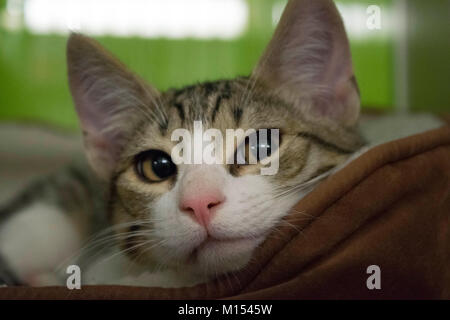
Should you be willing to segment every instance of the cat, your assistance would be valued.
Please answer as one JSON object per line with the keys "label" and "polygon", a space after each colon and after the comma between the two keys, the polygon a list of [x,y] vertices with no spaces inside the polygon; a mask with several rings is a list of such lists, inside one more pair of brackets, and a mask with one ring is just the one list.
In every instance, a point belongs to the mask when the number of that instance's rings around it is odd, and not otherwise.
{"label": "cat", "polygon": [[[9,282],[31,285],[65,284],[63,266],[70,260],[85,269],[83,283],[99,284],[114,283],[153,286],[180,287],[208,281],[219,275],[241,270],[250,263],[252,255],[302,197],[321,181],[359,154],[364,142],[358,131],[360,97],[352,66],[349,44],[341,18],[332,0],[290,0],[287,5],[271,41],[250,76],[201,83],[161,93],[133,73],[94,40],[80,34],[70,34],[67,47],[68,76],[70,88],[83,133],[86,156],[94,174],[82,165],[76,165],[38,182],[4,210],[0,216],[0,254],[4,266],[3,279],[9,269]],[[225,134],[226,129],[279,129],[279,143],[275,146],[270,141],[256,146],[273,150],[266,157],[278,156],[279,171],[273,175],[262,175],[259,170],[265,166],[260,158],[255,164],[174,164],[171,154],[175,142],[171,140],[172,131],[181,128],[193,131],[194,121],[201,121],[204,129],[214,128]],[[93,247],[109,247],[104,254]],[[84,253],[92,249],[97,260]],[[121,262],[114,265],[111,257],[118,257]]]}

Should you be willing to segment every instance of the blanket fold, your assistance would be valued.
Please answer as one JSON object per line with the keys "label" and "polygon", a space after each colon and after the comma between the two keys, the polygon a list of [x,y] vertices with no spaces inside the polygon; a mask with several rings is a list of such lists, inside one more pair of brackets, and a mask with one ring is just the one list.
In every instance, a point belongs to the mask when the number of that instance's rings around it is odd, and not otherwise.
{"label": "blanket fold", "polygon": [[[242,299],[416,299],[450,299],[450,125],[438,129],[381,145],[370,150],[328,179],[299,202],[286,219],[288,223],[277,229],[255,253],[254,261],[244,270],[233,275],[225,276],[213,282],[190,288],[169,289],[119,286],[85,286],[80,290],[69,290],[63,287],[30,288],[22,287],[0,288],[0,298],[7,299]],[[369,289],[374,270],[378,268],[380,289]]]}

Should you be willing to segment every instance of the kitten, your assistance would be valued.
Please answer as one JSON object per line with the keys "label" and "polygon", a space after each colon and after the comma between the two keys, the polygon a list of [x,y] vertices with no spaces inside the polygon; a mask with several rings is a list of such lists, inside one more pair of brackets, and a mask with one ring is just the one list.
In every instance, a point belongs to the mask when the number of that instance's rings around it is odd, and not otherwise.
{"label": "kitten", "polygon": [[[11,205],[0,229],[0,254],[21,283],[35,285],[61,283],[61,276],[53,270],[71,254],[79,251],[86,237],[102,229],[107,218],[115,234],[92,243],[99,245],[106,242],[116,244],[102,259],[86,262],[87,273],[83,283],[116,283],[155,286],[184,286],[210,280],[218,275],[242,269],[250,262],[254,249],[260,245],[295,204],[323,178],[341,166],[362,147],[362,140],[356,129],[360,105],[359,93],[352,68],[350,49],[342,22],[333,2],[325,0],[298,0],[289,2],[272,39],[251,76],[197,84],[183,88],[159,92],[130,71],[95,41],[78,34],[71,34],[67,48],[68,69],[70,88],[83,131],[86,155],[99,180],[94,179],[87,169],[75,167],[53,178],[54,182],[43,182],[37,187],[38,195],[34,194],[17,206]],[[258,143],[257,147],[272,149],[268,157],[279,156],[279,169],[275,175],[261,175],[262,159],[255,164],[174,164],[171,153],[176,143],[170,139],[173,131],[182,128],[193,131],[194,121],[201,121],[204,129],[215,128],[225,135],[226,129],[279,129],[280,138],[278,146]],[[122,264],[112,266],[109,258],[118,254]],[[141,276],[130,276],[131,269]],[[77,259],[76,263],[84,265],[83,259]]]}

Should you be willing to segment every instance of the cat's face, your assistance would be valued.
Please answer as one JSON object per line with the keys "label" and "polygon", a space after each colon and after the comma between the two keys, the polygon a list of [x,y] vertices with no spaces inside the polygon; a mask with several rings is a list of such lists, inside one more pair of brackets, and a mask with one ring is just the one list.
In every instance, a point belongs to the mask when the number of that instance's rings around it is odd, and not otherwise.
{"label": "cat's face", "polygon": [[[137,235],[124,239],[123,246],[135,258],[174,267],[189,267],[202,273],[214,274],[240,269],[248,262],[255,247],[259,245],[306,190],[287,191],[314,177],[341,162],[349,155],[347,151],[331,147],[325,148],[305,134],[314,135],[314,127],[303,120],[296,109],[273,96],[269,96],[260,88],[255,87],[242,108],[251,81],[246,79],[202,84],[177,91],[170,91],[161,96],[158,103],[163,119],[147,122],[144,111],[131,140],[124,148],[113,182],[112,206],[115,224],[137,221],[142,223],[125,227],[121,232],[133,232]],[[226,134],[226,129],[249,129],[278,128],[281,133],[280,146],[271,146],[278,149],[279,165],[277,175],[262,175],[260,171],[261,164],[240,165],[236,164],[173,164],[170,155],[177,142],[171,141],[173,131],[180,128],[188,129],[194,135],[193,122],[201,119],[204,129],[215,128]]]}
{"label": "cat's face", "polygon": [[[84,131],[88,157],[95,170],[111,184],[110,210],[112,219],[122,236],[120,246],[134,259],[150,266],[180,268],[196,273],[211,276],[240,269],[248,263],[254,250],[269,235],[307,190],[299,186],[342,162],[360,146],[360,139],[353,129],[359,109],[357,90],[351,70],[350,54],[343,29],[334,6],[327,1],[318,1],[313,6],[310,2],[293,1],[289,5],[275,36],[252,77],[205,83],[163,93],[159,93],[134,75],[93,41],[78,35],[72,35],[68,45],[69,73],[71,88]],[[260,162],[245,165],[221,163],[213,164],[174,164],[171,155],[177,143],[171,136],[176,129],[187,129],[194,137],[194,121],[201,121],[204,130],[212,128],[217,129],[225,136],[228,129],[279,129],[279,139],[255,146],[272,149],[266,160],[276,157],[278,166],[274,175],[261,175],[261,168],[268,165]],[[333,18],[326,28],[321,24],[309,31],[300,25],[311,26],[309,19],[328,16]],[[234,150],[246,140],[230,144],[225,143],[224,148]],[[329,36],[320,38],[321,33]]]}

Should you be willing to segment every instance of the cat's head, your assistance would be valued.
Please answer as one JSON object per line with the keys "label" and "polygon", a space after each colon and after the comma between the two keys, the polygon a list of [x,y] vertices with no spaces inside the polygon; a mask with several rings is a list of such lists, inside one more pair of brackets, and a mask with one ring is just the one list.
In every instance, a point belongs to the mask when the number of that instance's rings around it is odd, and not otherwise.
{"label": "cat's head", "polygon": [[[341,19],[332,1],[318,0],[300,0],[289,2],[271,42],[250,77],[204,83],[160,93],[135,75],[93,40],[77,34],[71,35],[68,45],[68,65],[70,86],[83,131],[87,156],[94,170],[111,184],[110,208],[112,220],[123,234],[119,238],[123,249],[137,260],[150,265],[178,267],[213,275],[240,269],[248,263],[254,250],[267,236],[300,198],[306,189],[297,187],[342,162],[362,143],[354,129],[359,113],[359,95],[352,69],[349,45]],[[176,142],[171,139],[174,130],[182,128],[194,133],[194,121],[201,121],[204,130],[215,127],[226,136],[226,129],[279,129],[279,143],[257,143],[257,147],[272,150],[266,160],[275,157],[280,161],[275,175],[262,175],[260,169],[268,164],[174,164],[171,155]]]}

